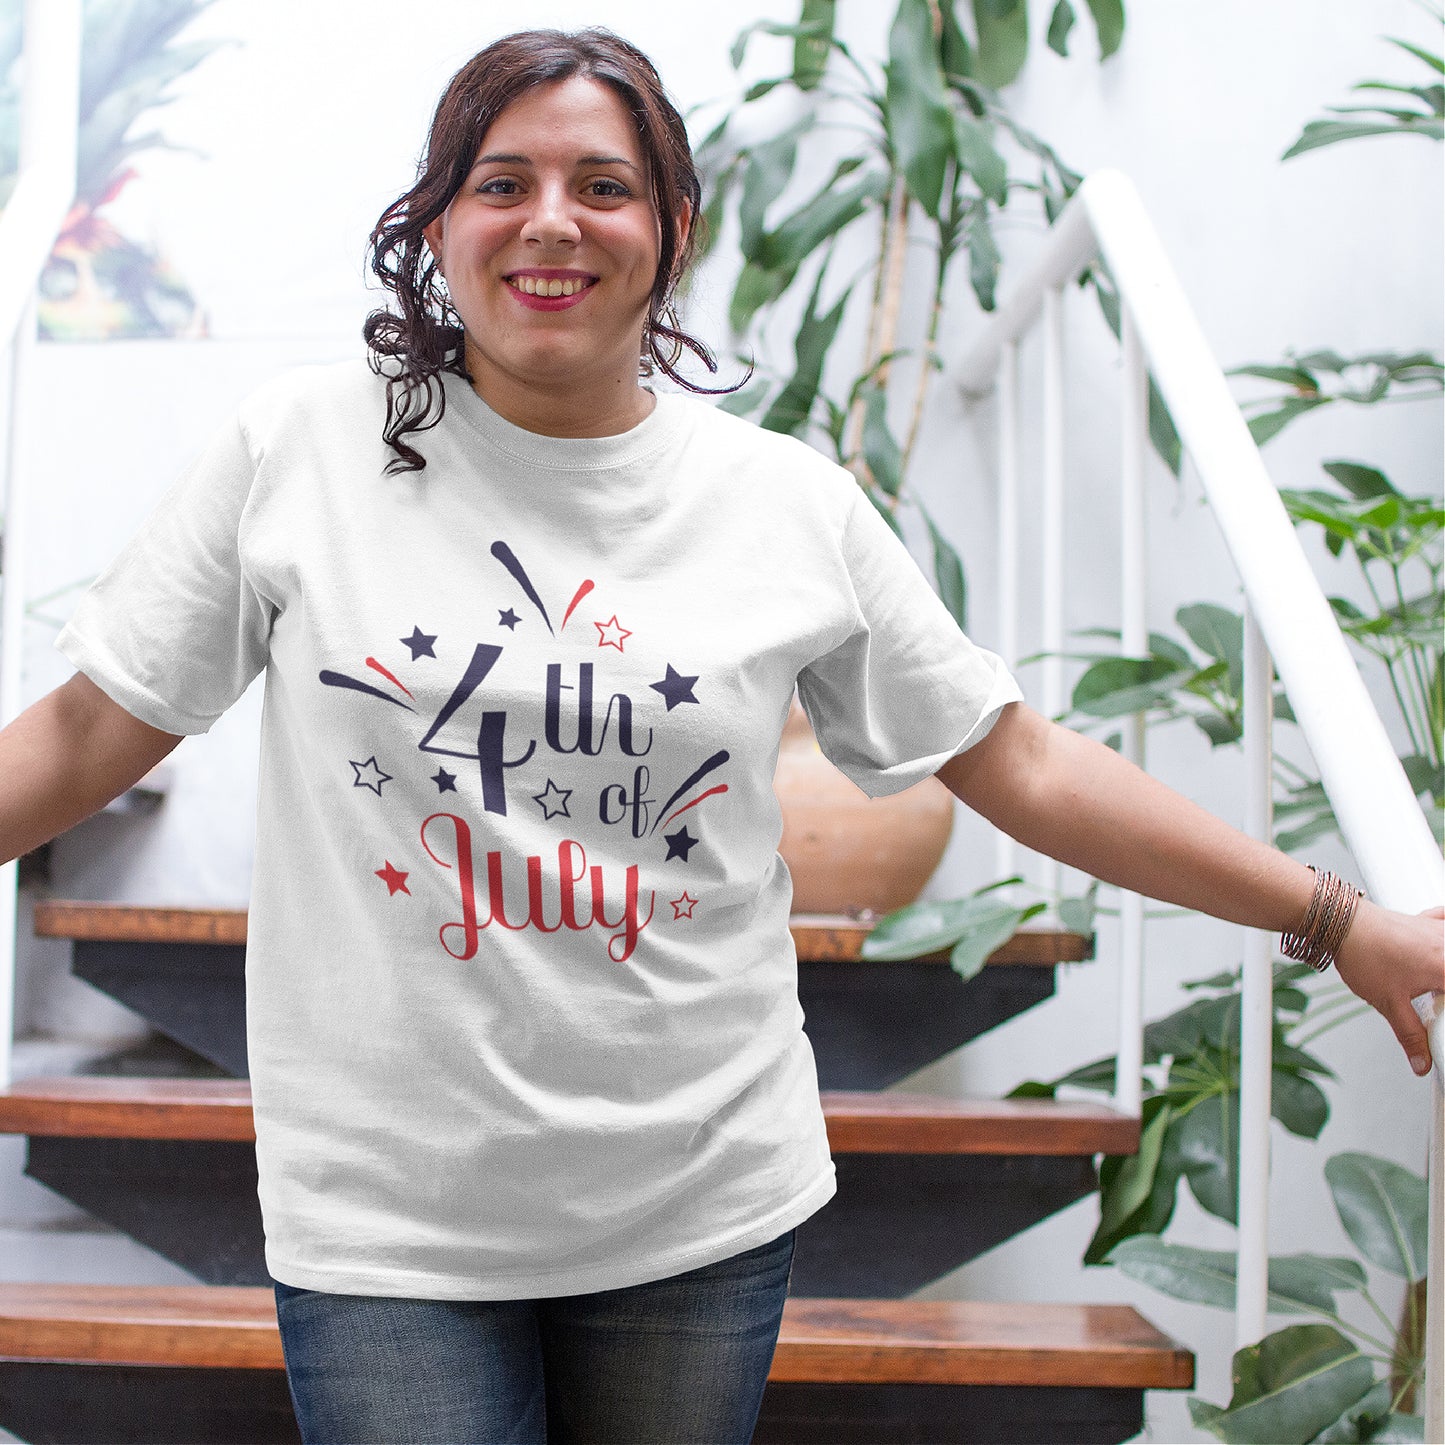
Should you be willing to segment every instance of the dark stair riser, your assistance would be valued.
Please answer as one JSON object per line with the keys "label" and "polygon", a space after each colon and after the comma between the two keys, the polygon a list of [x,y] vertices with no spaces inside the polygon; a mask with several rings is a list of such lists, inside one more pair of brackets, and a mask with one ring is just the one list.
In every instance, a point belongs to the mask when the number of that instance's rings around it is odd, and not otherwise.
{"label": "dark stair riser", "polygon": [[245,947],[235,945],[121,942],[77,940],[72,947],[72,972],[151,1022],[157,1029],[212,1062],[233,1077],[249,1077],[245,1032]]}
{"label": "dark stair riser", "polygon": [[[822,1090],[880,1090],[895,1084],[976,1037],[1052,996],[1055,970],[1039,965],[991,966],[966,982],[944,962],[803,961],[798,966],[798,989]],[[235,1077],[248,1077],[245,1031],[244,946],[77,941],[73,951],[73,973],[151,1021],[155,1027]]]}
{"label": "dark stair riser", "polygon": [[[904,1298],[1094,1189],[1094,1161],[1078,1157],[842,1153],[835,1155],[839,1193],[799,1228],[791,1291],[796,1297]],[[38,1136],[30,1139],[26,1174],[210,1284],[268,1285],[254,1149],[250,1143]]]}
{"label": "dark stair riser", "polygon": [[[283,1371],[274,1370],[222,1370],[106,1365],[0,1363],[0,1424],[34,1445],[276,1445],[296,1445],[300,1440]],[[975,1445],[1099,1445],[1126,1440],[1143,1428],[1142,1391],[1114,1388],[770,1383],[767,1387],[753,1445]]]}

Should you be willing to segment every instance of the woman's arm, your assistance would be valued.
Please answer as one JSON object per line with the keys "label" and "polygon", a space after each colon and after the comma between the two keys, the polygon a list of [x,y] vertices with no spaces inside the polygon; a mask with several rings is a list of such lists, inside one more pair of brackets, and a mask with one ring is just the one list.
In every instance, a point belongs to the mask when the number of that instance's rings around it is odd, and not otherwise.
{"label": "woman's arm", "polygon": [[36,702],[0,732],[0,862],[9,860],[44,843],[95,812],[131,786],[179,744],[181,737],[151,727],[124,710],[83,673],[78,674]]}
{"label": "woman's arm", "polygon": [[[987,737],[938,769],[938,776],[965,803],[1023,844],[1101,879],[1147,896],[1276,933],[1300,924],[1313,892],[1315,874],[1283,853],[1243,835],[1097,742],[1053,723],[1021,703],[1007,705]],[[1409,1000],[1416,995],[1445,989],[1445,933],[1439,909],[1416,917],[1392,912],[1362,900],[1336,965],[1347,985],[1386,1017],[1417,1074],[1431,1067],[1426,1031]]]}

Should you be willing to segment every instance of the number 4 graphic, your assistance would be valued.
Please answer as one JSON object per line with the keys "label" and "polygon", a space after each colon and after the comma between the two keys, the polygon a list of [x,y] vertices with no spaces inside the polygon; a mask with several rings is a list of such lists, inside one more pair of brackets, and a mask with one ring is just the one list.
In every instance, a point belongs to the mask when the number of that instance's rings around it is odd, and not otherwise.
{"label": "number 4 graphic", "polygon": [[536,748],[535,740],[529,740],[526,752],[520,758],[509,761],[503,756],[507,715],[505,711],[489,710],[483,712],[477,735],[476,751],[468,752],[434,745],[432,740],[483,682],[504,651],[500,646],[478,643],[463,675],[418,746],[420,750],[435,754],[476,760],[480,766],[484,810],[504,817],[507,812],[504,778],[504,769],[524,765],[532,756]]}

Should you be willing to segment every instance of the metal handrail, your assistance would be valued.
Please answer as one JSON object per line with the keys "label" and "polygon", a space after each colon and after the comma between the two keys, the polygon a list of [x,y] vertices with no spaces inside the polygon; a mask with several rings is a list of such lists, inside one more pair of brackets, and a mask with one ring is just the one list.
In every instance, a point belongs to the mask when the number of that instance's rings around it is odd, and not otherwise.
{"label": "metal handrail", "polygon": [[[19,167],[14,191],[0,218],[0,343],[10,347],[10,404],[0,445],[5,501],[3,538],[0,542],[0,727],[7,724],[20,712],[25,570],[25,487],[18,465],[21,433],[26,419],[25,389],[29,376],[28,354],[35,338],[35,297],[40,276],[75,197],[82,17],[80,0],[25,0]],[[0,1089],[12,1083],[15,1016],[15,958],[18,864],[15,859],[0,866]]]}
{"label": "metal handrail", "polygon": [[[1019,338],[1041,318],[1053,317],[1063,290],[1097,257],[1108,264],[1120,302],[1126,373],[1132,345],[1140,348],[1208,497],[1244,587],[1250,637],[1257,636],[1247,685],[1256,702],[1246,709],[1250,832],[1269,839],[1269,670],[1271,657],[1314,756],[1340,828],[1374,898],[1401,911],[1419,911],[1442,902],[1441,855],[1240,411],[1131,182],[1121,173],[1103,170],[1087,177],[1056,222],[1041,253],[953,374],[966,394],[983,395],[1004,375],[1007,406],[1018,391],[1012,373]],[[1267,1266],[1267,1200],[1270,1068],[1269,997],[1272,942],[1256,932],[1246,951],[1242,1024],[1240,1249],[1236,1336],[1242,1344],[1264,1334]],[[1431,1172],[1431,1268],[1427,1312],[1426,1439],[1442,1437],[1441,1211],[1442,1035],[1438,996],[1416,1001],[1424,1016],[1435,1010],[1432,1038],[1436,1058]],[[1138,1068],[1137,1000],[1125,986],[1120,1054]],[[1122,1070],[1116,1097],[1123,1104],[1131,1092]],[[1046,356],[1058,345],[1046,327]]]}

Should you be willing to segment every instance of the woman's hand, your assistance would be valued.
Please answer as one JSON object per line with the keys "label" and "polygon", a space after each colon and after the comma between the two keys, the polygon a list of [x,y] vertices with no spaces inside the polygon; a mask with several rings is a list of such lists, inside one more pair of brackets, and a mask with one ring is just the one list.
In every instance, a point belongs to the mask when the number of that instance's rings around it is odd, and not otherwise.
{"label": "woman's hand", "polygon": [[1417,1075],[1427,1073],[1431,1066],[1427,1029],[1410,1002],[1416,995],[1445,992],[1445,908],[1435,908],[1418,915],[1399,914],[1361,900],[1354,920],[1337,956],[1336,968],[1347,987],[1386,1018]]}
{"label": "woman's hand", "polygon": [[[1098,743],[1051,722],[1019,702],[1006,706],[989,735],[939,768],[938,775],[961,800],[1019,841],[1107,882],[1228,921],[1277,933],[1300,925],[1317,881],[1310,869],[1274,849],[1249,839]],[[1409,1000],[1445,988],[1445,935],[1440,908],[1419,916],[1395,913],[1362,900],[1338,957],[1338,969],[1347,986],[1386,1017],[1417,1073],[1429,1071],[1430,1053],[1426,1031]]]}

